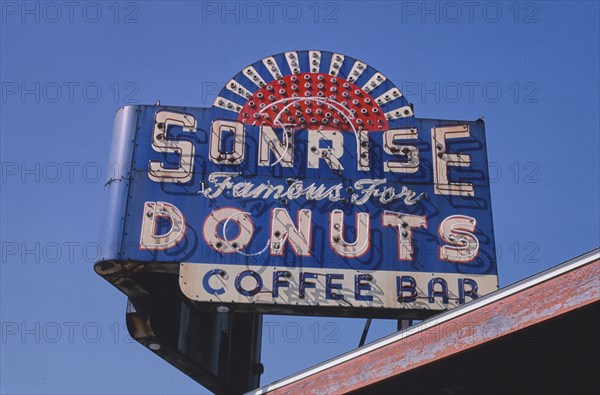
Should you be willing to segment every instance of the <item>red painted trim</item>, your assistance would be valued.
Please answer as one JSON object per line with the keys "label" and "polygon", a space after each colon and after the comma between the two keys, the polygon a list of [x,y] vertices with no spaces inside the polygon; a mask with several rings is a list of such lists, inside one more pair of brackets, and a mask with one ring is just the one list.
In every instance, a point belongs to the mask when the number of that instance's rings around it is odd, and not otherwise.
{"label": "red painted trim", "polygon": [[346,393],[363,388],[391,377],[450,356],[490,341],[588,305],[600,300],[600,260],[596,260],[586,265],[464,314],[367,353],[348,361],[340,363],[328,369],[269,392],[271,394],[307,394]]}

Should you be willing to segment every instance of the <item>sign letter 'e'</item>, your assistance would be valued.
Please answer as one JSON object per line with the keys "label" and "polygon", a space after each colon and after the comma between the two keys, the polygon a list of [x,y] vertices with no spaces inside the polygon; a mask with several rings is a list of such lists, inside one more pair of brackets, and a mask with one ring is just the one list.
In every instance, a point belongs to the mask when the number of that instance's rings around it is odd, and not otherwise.
{"label": "sign letter 'e'", "polygon": [[471,163],[469,154],[451,154],[446,152],[446,140],[450,138],[464,138],[470,136],[468,125],[453,125],[451,126],[445,126],[435,127],[431,129],[432,135],[432,151],[434,182],[434,190],[435,194],[469,196],[474,196],[474,191],[473,184],[469,183],[450,182],[448,178],[448,166],[468,167]]}

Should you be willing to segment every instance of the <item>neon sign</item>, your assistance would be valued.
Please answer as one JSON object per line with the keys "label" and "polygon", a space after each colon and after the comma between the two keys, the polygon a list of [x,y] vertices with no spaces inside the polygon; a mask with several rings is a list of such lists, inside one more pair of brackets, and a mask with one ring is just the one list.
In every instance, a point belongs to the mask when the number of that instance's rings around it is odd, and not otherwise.
{"label": "neon sign", "polygon": [[131,164],[126,177],[109,181],[108,244],[116,246],[114,254],[105,256],[103,260],[135,262],[140,265],[180,262],[180,290],[200,307],[226,306],[243,311],[356,316],[389,315],[446,309],[498,289],[484,127],[483,122],[418,119],[401,91],[385,76],[363,62],[343,55],[321,51],[298,51],[269,56],[243,69],[226,84],[211,108],[159,106],[128,106],[116,113],[113,162]]}

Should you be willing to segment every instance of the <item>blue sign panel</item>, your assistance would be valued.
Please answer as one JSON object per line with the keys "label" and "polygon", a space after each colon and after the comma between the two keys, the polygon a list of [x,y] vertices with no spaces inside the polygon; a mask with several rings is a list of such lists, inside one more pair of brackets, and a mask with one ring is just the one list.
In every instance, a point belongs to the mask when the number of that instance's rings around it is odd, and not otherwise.
{"label": "blue sign panel", "polygon": [[112,253],[103,260],[145,263],[180,263],[180,288],[185,296],[201,305],[287,313],[310,310],[317,314],[365,315],[365,311],[448,309],[497,289],[497,279],[484,122],[417,119],[403,94],[382,74],[362,62],[343,55],[319,51],[297,51],[272,56],[248,66],[226,84],[211,108],[159,106],[130,106],[120,109],[116,115],[111,169],[123,169],[122,174],[114,174],[107,184],[109,199],[107,243]]}

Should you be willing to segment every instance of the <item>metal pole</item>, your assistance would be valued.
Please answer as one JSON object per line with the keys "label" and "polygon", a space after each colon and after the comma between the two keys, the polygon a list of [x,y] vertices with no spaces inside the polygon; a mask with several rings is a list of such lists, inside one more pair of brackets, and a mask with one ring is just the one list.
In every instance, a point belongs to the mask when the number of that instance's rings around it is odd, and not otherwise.
{"label": "metal pole", "polygon": [[372,319],[370,318],[368,318],[365,324],[358,347],[362,347],[365,343],[366,339],[371,323]]}
{"label": "metal pole", "polygon": [[412,326],[413,324],[413,320],[409,320],[400,319],[397,323],[397,330],[400,331],[408,328]]}

